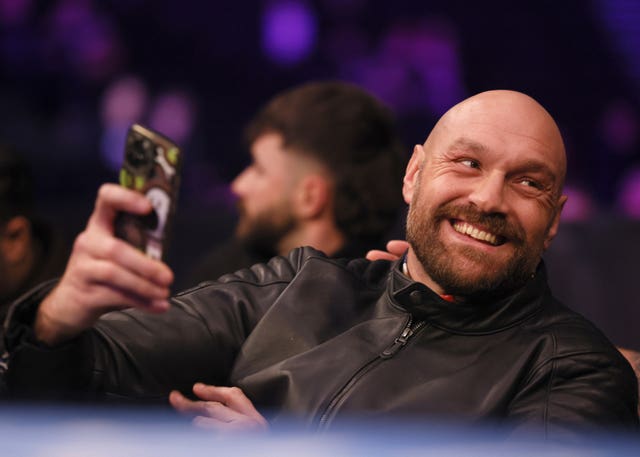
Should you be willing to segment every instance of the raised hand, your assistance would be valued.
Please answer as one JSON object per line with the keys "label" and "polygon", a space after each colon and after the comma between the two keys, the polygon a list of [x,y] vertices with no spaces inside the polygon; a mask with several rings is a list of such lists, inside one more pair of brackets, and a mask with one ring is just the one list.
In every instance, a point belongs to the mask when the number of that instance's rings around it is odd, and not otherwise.
{"label": "raised hand", "polygon": [[177,391],[172,391],[169,398],[170,402],[175,409],[184,414],[195,416],[193,420],[194,424],[202,427],[225,432],[236,431],[264,431],[268,429],[268,422],[255,408],[252,403],[245,395],[242,390],[236,387],[218,387],[197,382],[193,387],[193,391],[200,400],[193,401],[187,398]]}
{"label": "raised hand", "polygon": [[151,204],[143,195],[114,184],[104,184],[99,191],[94,210],[85,229],[76,239],[65,271],[59,283],[43,301],[37,315],[35,329],[37,338],[49,344],[58,343],[74,336],[92,325],[101,315],[113,310],[131,307],[141,308],[150,312],[162,312],[168,309],[169,287],[173,280],[173,274],[167,265],[148,257],[124,241],[114,236],[114,220],[119,210],[137,214],[148,214],[151,210]]}
{"label": "raised hand", "polygon": [[389,260],[393,261],[399,258],[407,251],[409,247],[409,242],[402,240],[391,240],[386,244],[387,251],[377,250],[371,250],[366,254],[366,258],[373,261],[376,260]]}

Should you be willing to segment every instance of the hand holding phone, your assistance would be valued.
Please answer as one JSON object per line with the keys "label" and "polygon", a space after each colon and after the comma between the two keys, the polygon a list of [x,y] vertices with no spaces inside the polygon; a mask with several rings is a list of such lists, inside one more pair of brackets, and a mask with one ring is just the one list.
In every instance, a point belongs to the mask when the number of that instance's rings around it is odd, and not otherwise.
{"label": "hand holding phone", "polygon": [[141,192],[150,200],[154,210],[148,215],[143,217],[121,212],[115,220],[115,234],[155,259],[166,260],[167,247],[178,196],[182,158],[180,148],[172,141],[163,135],[135,123],[129,130],[126,140],[124,161],[120,172],[119,181],[122,186]]}

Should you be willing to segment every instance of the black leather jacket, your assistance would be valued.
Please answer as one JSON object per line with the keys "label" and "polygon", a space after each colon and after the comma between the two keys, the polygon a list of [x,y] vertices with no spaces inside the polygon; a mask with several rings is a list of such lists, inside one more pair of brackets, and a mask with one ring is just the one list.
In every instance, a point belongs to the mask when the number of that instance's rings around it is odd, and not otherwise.
{"label": "black leather jacket", "polygon": [[313,428],[335,426],[336,422],[357,413],[359,417],[388,417],[395,414],[458,419],[469,422],[488,419],[507,422],[511,428],[540,424],[546,432],[598,425],[638,425],[636,379],[628,364],[595,326],[553,299],[547,286],[544,265],[522,290],[505,300],[488,304],[464,304],[447,302],[420,283],[413,282],[402,274],[397,263],[331,260],[314,250],[306,248],[202,285],[175,296],[171,310],[163,315],[149,315],[136,311],[115,312],[103,317],[96,327],[70,343],[53,349],[34,344],[29,325],[42,291],[12,310],[7,341],[12,355],[9,371],[9,386],[17,393],[87,390],[110,396],[134,398],[164,397],[172,387],[188,392],[194,382],[239,386],[272,422],[292,416]]}

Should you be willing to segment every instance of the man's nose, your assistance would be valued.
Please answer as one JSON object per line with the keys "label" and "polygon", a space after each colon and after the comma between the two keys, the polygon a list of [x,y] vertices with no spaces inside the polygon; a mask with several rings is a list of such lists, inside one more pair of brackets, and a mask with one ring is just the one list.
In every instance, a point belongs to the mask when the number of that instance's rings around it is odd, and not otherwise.
{"label": "man's nose", "polygon": [[231,183],[230,187],[233,194],[239,197],[246,191],[247,174],[248,170],[245,169],[241,172],[235,177]]}
{"label": "man's nose", "polygon": [[483,176],[474,183],[474,188],[469,196],[470,202],[476,206],[482,211],[486,213],[506,213],[505,202],[505,179],[504,175],[498,172],[494,172]]}

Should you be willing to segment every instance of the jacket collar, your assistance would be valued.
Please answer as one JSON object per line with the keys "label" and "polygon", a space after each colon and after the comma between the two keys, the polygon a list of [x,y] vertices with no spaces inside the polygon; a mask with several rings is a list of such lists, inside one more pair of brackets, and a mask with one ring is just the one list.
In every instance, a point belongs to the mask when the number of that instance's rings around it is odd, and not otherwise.
{"label": "jacket collar", "polygon": [[458,333],[492,333],[515,325],[539,311],[542,305],[550,296],[545,265],[541,262],[532,278],[520,289],[507,297],[492,302],[480,303],[453,303],[444,299],[423,284],[412,280],[401,273],[401,260],[394,264],[389,278],[391,294],[395,302],[412,314],[415,318],[426,321],[432,325],[450,331]]}

